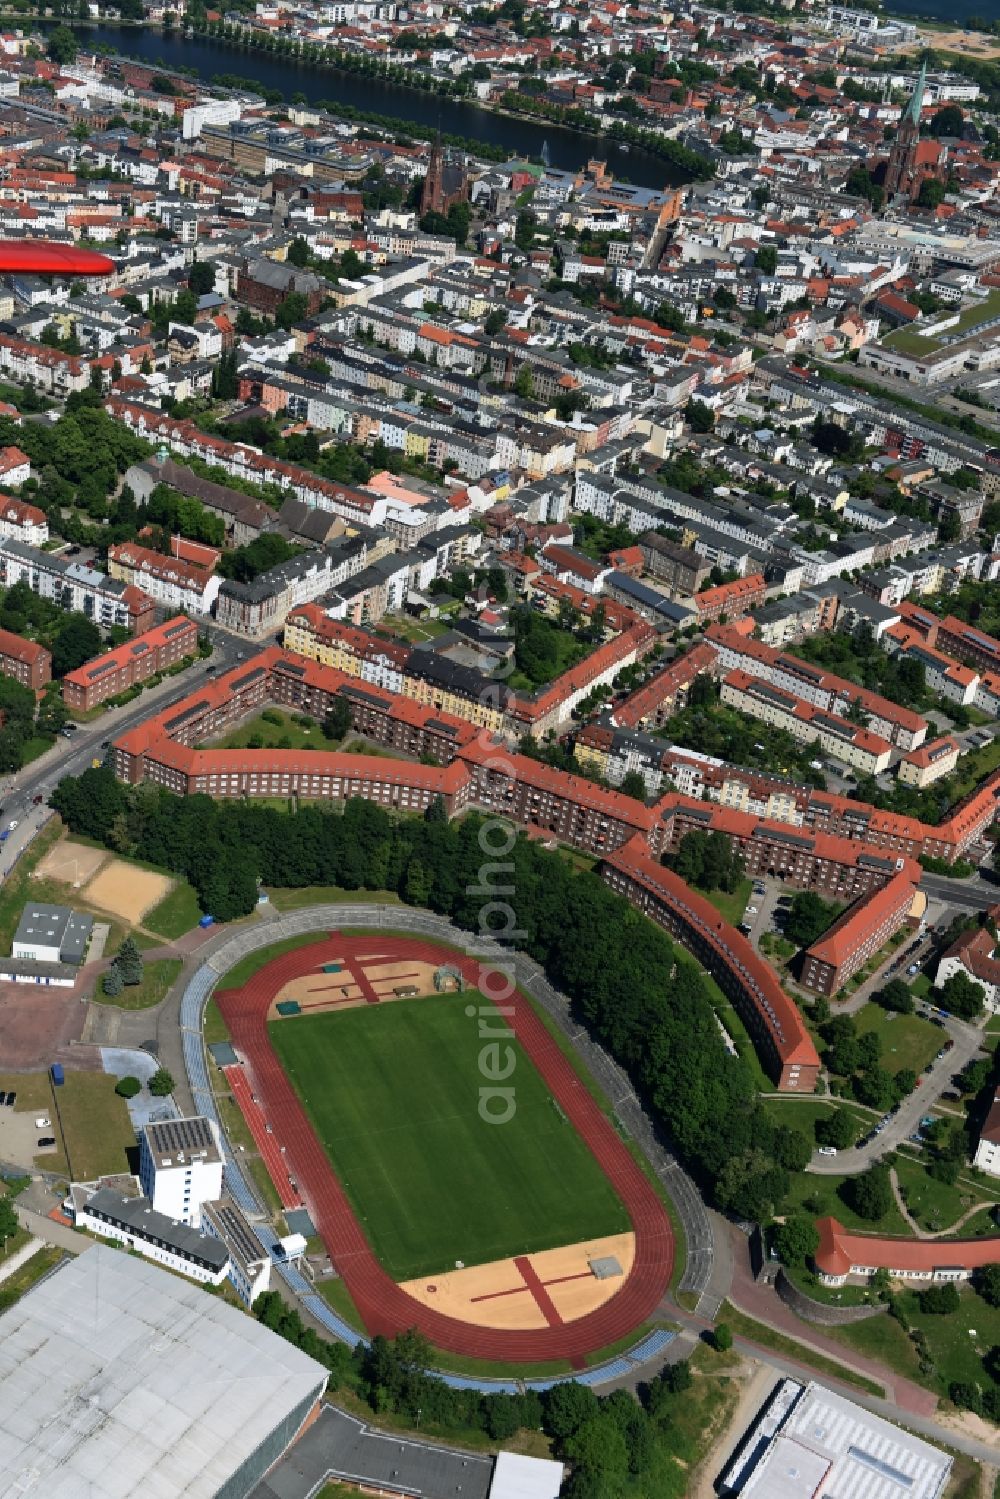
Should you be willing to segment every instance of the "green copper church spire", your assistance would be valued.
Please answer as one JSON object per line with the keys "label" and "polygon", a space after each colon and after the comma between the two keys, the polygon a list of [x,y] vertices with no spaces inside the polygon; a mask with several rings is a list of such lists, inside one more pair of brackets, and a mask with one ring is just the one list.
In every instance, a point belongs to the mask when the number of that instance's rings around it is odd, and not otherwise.
{"label": "green copper church spire", "polygon": [[927,63],[925,59],[922,63],[915,88],[912,96],[900,120],[901,125],[909,121],[919,130],[921,119],[921,114],[926,84]]}

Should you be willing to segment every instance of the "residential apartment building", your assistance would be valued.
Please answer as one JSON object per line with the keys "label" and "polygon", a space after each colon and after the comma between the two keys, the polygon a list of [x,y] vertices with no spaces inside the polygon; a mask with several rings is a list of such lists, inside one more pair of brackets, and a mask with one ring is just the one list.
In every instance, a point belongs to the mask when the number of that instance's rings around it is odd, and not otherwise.
{"label": "residential apartment building", "polygon": [[923,788],[951,773],[957,765],[961,749],[958,740],[949,735],[945,735],[905,755],[900,761],[897,768],[898,779],[903,784],[919,788]]}
{"label": "residential apartment building", "polygon": [[890,764],[891,746],[887,741],[839,716],[819,709],[766,681],[737,670],[729,673],[722,681],[721,700],[750,717],[782,729],[803,744],[817,744],[823,752],[865,775],[878,775]]}
{"label": "residential apartment building", "polygon": [[49,539],[49,529],[46,515],[41,509],[22,500],[6,495],[0,495],[0,539],[14,539],[32,547],[42,547]]}
{"label": "residential apartment building", "polygon": [[22,580],[37,594],[64,609],[83,613],[103,629],[119,626],[127,628],[135,636],[152,626],[155,616],[155,604],[148,594],[120,579],[111,578],[85,564],[47,552],[12,539],[2,539],[0,543],[0,584],[7,587]]}
{"label": "residential apartment building", "polygon": [[188,657],[196,656],[198,649],[198,628],[193,620],[177,616],[68,673],[62,680],[62,695],[67,706],[78,712],[86,712]]}
{"label": "residential apartment building", "polygon": [[51,655],[49,651],[37,643],[9,631],[0,629],[0,674],[10,677],[38,694],[51,679]]}
{"label": "residential apartment building", "polygon": [[805,951],[800,981],[805,988],[828,997],[835,995],[882,948],[907,920],[913,906],[916,889],[907,871],[901,871],[893,876],[881,889],[867,893],[856,902],[815,942]]}
{"label": "residential apartment building", "polygon": [[110,546],[108,550],[108,568],[110,576],[139,587],[165,609],[208,615],[218,594],[222,580],[216,575],[214,565],[208,566],[166,555],[131,541]]}
{"label": "residential apartment building", "polygon": [[797,1006],[783,990],[773,970],[735,929],[720,921],[717,909],[649,855],[640,837],[605,858],[601,873],[607,884],[686,945],[713,976],[734,1005],[751,1034],[767,1071],[781,1091],[813,1093],[819,1073],[820,1059]]}

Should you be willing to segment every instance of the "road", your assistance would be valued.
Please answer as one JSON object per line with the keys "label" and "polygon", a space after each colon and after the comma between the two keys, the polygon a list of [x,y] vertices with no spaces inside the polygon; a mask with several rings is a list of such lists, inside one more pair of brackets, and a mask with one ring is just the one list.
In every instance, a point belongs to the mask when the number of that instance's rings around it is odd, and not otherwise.
{"label": "road", "polygon": [[[106,752],[105,741],[113,739],[154,712],[183,697],[209,679],[214,672],[231,668],[247,651],[247,646],[220,632],[212,631],[213,656],[143,692],[139,698],[123,707],[112,709],[83,725],[69,738],[58,737],[51,748],[17,773],[0,779],[1,825],[8,826],[13,819],[20,824],[1,847],[0,875],[5,877],[50,816],[44,801],[60,780],[69,775],[78,775]],[[34,807],[33,798],[42,796],[43,802]]]}
{"label": "road", "polygon": [[992,905],[1000,903],[1000,886],[978,876],[964,880],[924,872],[919,885],[926,894],[961,910],[985,911]]}
{"label": "road", "polygon": [[873,1161],[895,1149],[917,1130],[921,1118],[929,1112],[950,1085],[953,1075],[959,1072],[983,1050],[984,1036],[980,1028],[952,1018],[945,1022],[941,1033],[943,1046],[946,1034],[955,1042],[952,1049],[933,1061],[923,1074],[924,1081],[903,1101],[885,1129],[866,1146],[841,1151],[834,1157],[816,1155],[806,1170],[819,1174],[841,1175],[858,1173],[866,1169]]}

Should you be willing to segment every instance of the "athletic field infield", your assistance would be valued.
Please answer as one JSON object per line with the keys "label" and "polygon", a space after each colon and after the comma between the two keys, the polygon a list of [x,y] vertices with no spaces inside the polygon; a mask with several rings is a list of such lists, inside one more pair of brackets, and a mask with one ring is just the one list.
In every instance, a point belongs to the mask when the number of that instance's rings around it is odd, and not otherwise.
{"label": "athletic field infield", "polygon": [[[465,992],[272,1021],[267,1027],[273,1047],[301,1101],[380,1262],[397,1283],[432,1273],[572,1244],[630,1229],[627,1211],[586,1145],[562,1114],[527,1055],[514,1040],[495,1036],[502,1018],[478,993]],[[480,1115],[481,1088],[513,1089],[510,1121],[490,1124]],[[479,1008],[489,1012],[490,1037],[480,1035]],[[486,1100],[497,1114],[509,1112],[507,1099]],[[508,1046],[516,1063],[508,1077],[496,1078],[509,1067]]]}

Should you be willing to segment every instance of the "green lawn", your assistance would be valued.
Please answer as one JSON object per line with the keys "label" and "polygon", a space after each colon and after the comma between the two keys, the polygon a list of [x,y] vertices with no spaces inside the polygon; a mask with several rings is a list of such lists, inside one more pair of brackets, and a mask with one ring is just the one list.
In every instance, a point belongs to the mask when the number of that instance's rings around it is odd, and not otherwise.
{"label": "green lawn", "polygon": [[786,1095],[780,1098],[769,1098],[764,1101],[764,1108],[773,1123],[798,1129],[809,1139],[810,1143],[814,1143],[814,1127],[817,1119],[828,1118],[836,1110],[843,1110],[857,1121],[859,1134],[866,1126],[870,1127],[875,1116],[855,1105],[835,1099],[805,1099]]}
{"label": "green lawn", "polygon": [[918,1015],[903,1015],[885,1010],[869,1001],[858,1013],[856,1019],[859,1034],[876,1033],[882,1044],[881,1064],[887,1071],[894,1072],[903,1069],[911,1069],[919,1075],[941,1048],[944,1038],[940,1029]]}
{"label": "green lawn", "polygon": [[947,1229],[957,1222],[967,1210],[977,1202],[986,1200],[968,1188],[946,1184],[931,1177],[921,1165],[900,1155],[896,1165],[898,1179],[908,1210],[922,1229],[935,1232]]}
{"label": "green lawn", "polygon": [[145,962],[143,978],[139,985],[126,986],[116,998],[105,994],[100,983],[96,986],[94,997],[96,1002],[127,1010],[137,1010],[150,1008],[160,1003],[179,974],[183,964],[181,959],[164,959]]}
{"label": "green lawn", "polygon": [[245,956],[220,979],[217,986],[219,990],[242,987],[252,976],[276,957],[298,948],[326,940],[326,934],[320,931],[301,934],[273,943]]}
{"label": "green lawn", "polygon": [[104,1073],[67,1071],[64,1086],[52,1089],[66,1156],[59,1153],[39,1156],[38,1163],[45,1170],[59,1170],[63,1159],[74,1179],[91,1180],[100,1175],[119,1173],[131,1169],[127,1152],[135,1147],[136,1141],[125,1101],[115,1093],[116,1078]]}
{"label": "green lawn", "polygon": [[[840,1364],[834,1359],[814,1351],[772,1328],[749,1317],[727,1302],[722,1307],[717,1320],[725,1323],[735,1335],[756,1343],[783,1357],[796,1360],[825,1376],[845,1381],[875,1395],[882,1396],[883,1388],[864,1376]],[[804,1337],[809,1337],[808,1325],[804,1324]],[[868,1322],[858,1325],[869,1326]]]}
{"label": "green lawn", "polygon": [[194,889],[184,881],[180,881],[144,918],[143,924],[148,930],[168,939],[178,938],[195,926],[203,913]]}
{"label": "green lawn", "polygon": [[334,747],[324,736],[318,723],[312,720],[307,728],[296,720],[305,715],[294,715],[269,706],[262,711],[280,722],[271,722],[259,714],[226,736],[211,741],[212,748],[246,748],[251,747],[299,749],[328,749]]}
{"label": "green lawn", "polygon": [[750,899],[752,884],[751,878],[744,878],[739,884],[736,890],[731,893],[720,891],[701,891],[705,897],[731,925],[738,926],[743,920],[747,905]]}
{"label": "green lawn", "polygon": [[[303,1016],[270,1024],[271,1040],[382,1263],[397,1281],[452,1268],[458,1258],[471,1265],[629,1229],[627,1212],[580,1137],[563,1117],[528,1058],[513,1040],[500,1039],[500,1052],[488,1055],[476,1022],[465,1010],[479,998],[469,992],[325,1015]],[[513,1088],[514,1113],[507,1123],[492,1123],[481,1117],[482,1088],[490,1085],[479,1063],[510,1076],[491,1085]]]}
{"label": "green lawn", "polygon": [[837,1189],[846,1178],[840,1176],[801,1172],[792,1174],[790,1190],[785,1211],[790,1214],[801,1210],[814,1217],[835,1216],[847,1229],[860,1232],[897,1234],[909,1237],[911,1232],[894,1203],[884,1217],[875,1222],[862,1219],[843,1201]]}
{"label": "green lawn", "polygon": [[270,888],[267,892],[272,905],[279,911],[287,911],[314,905],[335,904],[368,903],[380,905],[401,904],[399,896],[395,892],[371,890],[348,890],[335,886],[309,886],[294,888]]}
{"label": "green lawn", "polygon": [[956,1314],[928,1315],[920,1311],[918,1292],[907,1290],[900,1292],[899,1299],[913,1329],[924,1332],[937,1373],[926,1378],[920,1372],[918,1359],[912,1344],[894,1319],[884,1317],[838,1329],[838,1339],[887,1363],[893,1369],[942,1394],[952,1382],[966,1381],[988,1386],[990,1382],[982,1363],[983,1358],[1000,1340],[1000,1308],[992,1308],[968,1286],[960,1287],[961,1306]]}

